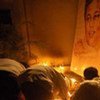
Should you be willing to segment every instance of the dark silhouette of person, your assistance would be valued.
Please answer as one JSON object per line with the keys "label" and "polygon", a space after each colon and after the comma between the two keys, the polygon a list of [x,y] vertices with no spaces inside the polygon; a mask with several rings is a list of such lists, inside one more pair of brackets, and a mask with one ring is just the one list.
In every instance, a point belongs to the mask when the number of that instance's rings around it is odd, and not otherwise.
{"label": "dark silhouette of person", "polygon": [[84,76],[85,80],[92,80],[94,78],[100,76],[98,74],[98,70],[94,67],[91,66],[91,67],[86,68],[84,71]]}
{"label": "dark silhouette of person", "polygon": [[26,100],[55,100],[56,97],[56,100],[67,100],[67,96],[68,88],[65,81],[63,76],[51,67],[45,66],[41,66],[37,65],[29,68],[19,76],[19,81],[21,85],[21,88],[26,98]]}
{"label": "dark silhouette of person", "polygon": [[75,91],[70,100],[100,100],[100,85],[97,81],[91,80],[86,80],[82,83],[81,83],[79,88]]}
{"label": "dark silhouette of person", "polygon": [[16,75],[10,72],[2,70],[0,70],[0,100],[25,100],[25,98],[22,92],[21,91],[19,84],[18,84]]}

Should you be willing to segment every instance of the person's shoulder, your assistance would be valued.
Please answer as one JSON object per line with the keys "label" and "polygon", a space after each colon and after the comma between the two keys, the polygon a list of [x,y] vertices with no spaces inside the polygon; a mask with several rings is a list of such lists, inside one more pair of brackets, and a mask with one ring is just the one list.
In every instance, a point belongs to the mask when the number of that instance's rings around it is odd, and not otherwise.
{"label": "person's shoulder", "polygon": [[98,77],[93,78],[93,80],[100,82],[100,76]]}

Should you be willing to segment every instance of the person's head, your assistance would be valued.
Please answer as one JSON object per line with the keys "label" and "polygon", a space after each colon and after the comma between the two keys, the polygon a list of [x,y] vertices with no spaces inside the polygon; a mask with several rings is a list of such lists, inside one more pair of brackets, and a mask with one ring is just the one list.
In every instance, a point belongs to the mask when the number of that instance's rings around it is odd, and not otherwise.
{"label": "person's head", "polygon": [[94,80],[90,81],[87,81],[83,82],[80,86],[74,93],[71,98],[71,100],[100,100],[100,86],[98,82],[96,81],[92,81]]}
{"label": "person's head", "polygon": [[100,45],[99,41],[100,35],[100,0],[86,0],[85,9],[85,17],[84,15],[85,19],[85,29],[86,33],[85,31],[86,35],[85,33],[86,37],[86,41],[88,45],[92,47],[96,47],[97,49],[98,44],[100,47],[99,43]]}
{"label": "person's head", "polygon": [[[26,100],[53,100],[53,87],[52,82],[48,79],[46,79],[43,75],[39,74],[38,75],[34,74],[33,75],[34,71],[31,70],[31,69],[29,70],[28,70],[23,73],[19,76],[19,82],[21,86],[22,92],[24,93]],[[33,73],[31,73],[32,71]]]}
{"label": "person's head", "polygon": [[25,70],[27,69],[23,66],[25,65],[23,65],[19,62],[15,60],[7,58],[0,58],[0,70],[2,70],[10,72],[16,75],[16,76],[20,76],[18,75],[20,74]]}
{"label": "person's head", "polygon": [[89,67],[85,69],[84,72],[84,77],[86,80],[90,80],[96,77],[98,77],[98,70],[94,67]]}
{"label": "person's head", "polygon": [[25,99],[21,91],[19,84],[18,84],[16,75],[13,74],[13,73],[6,71],[0,70],[0,100],[25,100]]}

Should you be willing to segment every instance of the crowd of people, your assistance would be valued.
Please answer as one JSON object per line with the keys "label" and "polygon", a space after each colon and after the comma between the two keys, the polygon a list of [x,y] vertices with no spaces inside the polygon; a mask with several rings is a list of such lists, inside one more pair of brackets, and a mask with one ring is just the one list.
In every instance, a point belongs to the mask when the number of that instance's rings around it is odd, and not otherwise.
{"label": "crowd of people", "polygon": [[[53,67],[37,65],[31,66],[23,62],[19,62],[11,59],[5,58],[1,58],[0,61],[0,100],[100,100],[100,78],[98,72],[98,70],[94,67],[89,67],[85,69],[83,75],[84,80],[78,84],[75,84],[74,90],[75,91],[71,92],[70,91],[71,86],[69,84],[71,81],[71,79],[56,71]],[[100,47],[100,0],[85,0],[87,1],[85,7],[85,17],[84,15],[85,21],[85,26],[86,30],[85,39],[84,43],[82,39],[77,42],[76,48],[75,54],[78,54],[79,52],[79,55],[88,52],[86,51],[90,51],[91,48],[96,49],[94,50],[99,51]],[[87,50],[86,45],[82,44],[85,43],[85,41],[90,50]],[[86,58],[88,56],[87,54]]]}
{"label": "crowd of people", "polygon": [[24,64],[14,60],[5,58],[1,58],[3,59],[0,59],[0,89],[1,93],[0,96],[0,100],[67,100],[68,97],[67,96],[68,88],[64,79],[64,76],[51,67],[45,66],[35,65],[37,66],[29,66],[26,64]]}
{"label": "crowd of people", "polygon": [[76,87],[71,95],[69,95],[70,91],[70,87],[68,84],[68,80],[65,80],[65,76],[58,72],[52,67],[39,65],[30,66],[26,65],[14,60],[5,58],[1,58],[3,59],[0,59],[0,92],[1,90],[0,96],[0,100],[100,100],[100,79],[98,74],[98,70],[94,67],[89,67],[85,69],[83,74],[84,76],[84,80]]}

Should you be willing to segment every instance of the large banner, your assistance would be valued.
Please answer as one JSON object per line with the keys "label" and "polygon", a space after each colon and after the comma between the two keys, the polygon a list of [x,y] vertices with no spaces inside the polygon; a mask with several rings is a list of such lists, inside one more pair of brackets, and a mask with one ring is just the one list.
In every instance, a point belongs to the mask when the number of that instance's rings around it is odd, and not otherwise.
{"label": "large banner", "polygon": [[83,72],[86,67],[93,66],[100,70],[100,0],[79,0],[78,13],[77,19],[76,32],[74,44],[73,53],[72,57],[71,70],[81,75],[83,75]]}

